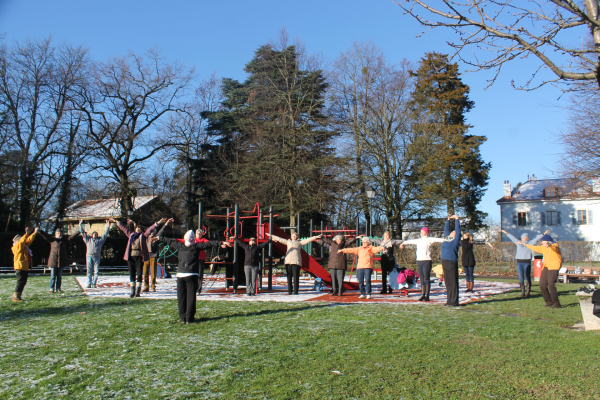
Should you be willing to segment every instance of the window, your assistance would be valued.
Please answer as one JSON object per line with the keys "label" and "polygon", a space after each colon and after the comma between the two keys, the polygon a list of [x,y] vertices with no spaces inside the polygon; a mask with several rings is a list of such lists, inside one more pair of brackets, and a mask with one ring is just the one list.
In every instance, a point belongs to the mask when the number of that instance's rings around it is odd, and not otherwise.
{"label": "window", "polygon": [[517,215],[517,225],[520,226],[527,226],[527,213],[525,212],[518,212]]}
{"label": "window", "polygon": [[577,224],[578,224],[582,225],[587,224],[587,211],[585,210],[577,210]]}
{"label": "window", "polygon": [[556,211],[547,211],[546,214],[546,224],[549,225],[557,225]]}
{"label": "window", "polygon": [[557,192],[556,187],[547,187],[545,188],[544,189],[544,197],[553,197],[557,196]]}

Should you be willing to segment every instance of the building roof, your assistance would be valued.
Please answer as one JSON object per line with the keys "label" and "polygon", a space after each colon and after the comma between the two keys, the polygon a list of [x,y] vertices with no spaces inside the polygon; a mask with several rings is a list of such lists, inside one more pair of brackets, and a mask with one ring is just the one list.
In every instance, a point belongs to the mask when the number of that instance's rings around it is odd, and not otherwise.
{"label": "building roof", "polygon": [[[111,198],[109,199],[83,200],[73,204],[66,209],[64,217],[64,220],[76,220],[103,219],[121,217],[120,198]],[[134,211],[143,207],[153,200],[157,198],[157,196],[140,196],[133,199],[133,209]],[[56,215],[52,215],[47,219],[51,220],[56,218]]]}
{"label": "building roof", "polygon": [[[511,190],[511,196],[506,196],[497,200],[497,204],[508,202],[523,201],[529,201],[552,200],[581,198],[600,197],[600,193],[593,193],[591,185],[578,179],[570,178],[561,178],[557,179],[537,179],[529,180],[516,188]],[[555,188],[554,192],[546,190],[549,188]]]}

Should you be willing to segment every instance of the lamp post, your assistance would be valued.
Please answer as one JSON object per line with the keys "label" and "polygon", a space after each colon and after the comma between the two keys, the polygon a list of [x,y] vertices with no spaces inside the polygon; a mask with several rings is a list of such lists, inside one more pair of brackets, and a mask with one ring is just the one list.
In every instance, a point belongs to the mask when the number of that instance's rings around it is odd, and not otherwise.
{"label": "lamp post", "polygon": [[368,233],[369,237],[372,236],[372,226],[371,205],[371,201],[375,196],[375,190],[372,186],[371,188],[366,190],[366,194],[368,199],[369,199],[369,216],[368,227],[369,225]]}

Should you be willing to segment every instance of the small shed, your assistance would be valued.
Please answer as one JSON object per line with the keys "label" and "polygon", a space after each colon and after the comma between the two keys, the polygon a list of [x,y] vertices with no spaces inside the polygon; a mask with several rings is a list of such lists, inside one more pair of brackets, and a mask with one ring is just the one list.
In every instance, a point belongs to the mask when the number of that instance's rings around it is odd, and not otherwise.
{"label": "small shed", "polygon": [[[95,231],[101,235],[105,228],[106,220],[110,218],[121,219],[121,211],[120,198],[107,198],[105,199],[83,200],[73,204],[66,209],[63,221],[63,229],[69,234],[76,233],[79,229],[79,220],[83,220],[85,229],[88,233]],[[141,224],[145,223],[146,218],[149,220],[154,213],[155,206],[159,206],[158,196],[141,196],[133,198],[133,207],[134,215],[131,219]],[[48,220],[56,220],[56,215],[48,217]]]}

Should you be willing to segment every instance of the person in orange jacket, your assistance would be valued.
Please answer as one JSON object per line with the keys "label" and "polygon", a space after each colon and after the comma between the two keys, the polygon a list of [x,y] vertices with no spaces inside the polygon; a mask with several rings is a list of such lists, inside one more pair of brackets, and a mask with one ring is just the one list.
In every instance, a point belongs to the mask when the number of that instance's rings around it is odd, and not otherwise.
{"label": "person in orange jacket", "polygon": [[29,247],[35,238],[39,228],[36,227],[34,231],[30,228],[26,228],[24,236],[16,235],[13,239],[13,244],[12,248],[14,264],[17,280],[15,291],[12,298],[12,302],[22,302],[23,300],[21,296],[24,288],[27,282],[29,271],[32,267],[32,259]]}
{"label": "person in orange jacket", "polygon": [[376,247],[371,245],[370,238],[365,236],[361,240],[362,247],[346,248],[338,250],[338,253],[345,253],[358,255],[357,272],[357,279],[359,283],[361,294],[359,298],[371,299],[371,277],[373,269],[373,261],[374,255],[381,252],[384,248],[380,246]]}
{"label": "person in orange jacket", "polygon": [[562,255],[558,243],[554,242],[550,235],[546,234],[541,238],[542,246],[536,246],[531,245],[521,242],[517,242],[517,245],[522,245],[533,251],[542,254],[544,257],[544,267],[541,274],[539,282],[539,287],[547,307],[557,308],[561,307],[555,285],[557,280],[559,271],[562,265]]}

